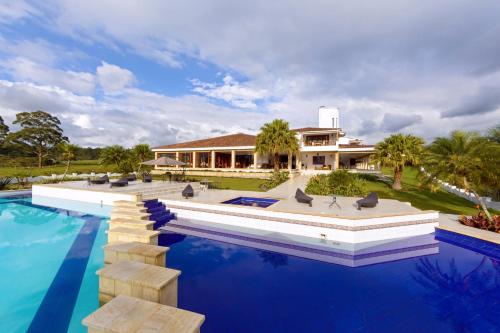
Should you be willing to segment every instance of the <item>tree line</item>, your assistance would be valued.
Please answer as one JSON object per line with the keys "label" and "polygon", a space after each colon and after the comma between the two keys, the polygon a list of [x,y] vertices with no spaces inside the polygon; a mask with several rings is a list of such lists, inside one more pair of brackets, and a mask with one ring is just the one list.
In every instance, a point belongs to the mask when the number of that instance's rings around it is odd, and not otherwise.
{"label": "tree line", "polygon": [[99,160],[100,163],[114,166],[116,170],[125,173],[141,170],[141,162],[152,159],[154,155],[148,144],[139,144],[129,149],[116,145],[100,148],[83,147],[70,143],[69,138],[64,135],[60,120],[56,117],[44,111],[39,110],[32,112],[22,112],[17,114],[13,124],[20,128],[16,131],[11,131],[0,115],[0,161],[2,165],[29,167],[34,166],[41,167],[58,163],[66,163],[66,173],[74,160]]}

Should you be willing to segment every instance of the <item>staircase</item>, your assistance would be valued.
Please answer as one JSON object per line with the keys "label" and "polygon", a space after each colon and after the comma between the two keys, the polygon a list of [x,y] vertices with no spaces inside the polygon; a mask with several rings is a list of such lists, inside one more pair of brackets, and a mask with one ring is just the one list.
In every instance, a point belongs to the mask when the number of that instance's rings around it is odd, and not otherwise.
{"label": "staircase", "polygon": [[116,201],[113,206],[109,222],[108,241],[109,243],[125,241],[137,241],[156,245],[158,242],[159,231],[154,231],[172,220],[176,219],[176,215],[170,212],[163,203],[159,202],[158,199],[152,199],[137,202],[131,201]]}

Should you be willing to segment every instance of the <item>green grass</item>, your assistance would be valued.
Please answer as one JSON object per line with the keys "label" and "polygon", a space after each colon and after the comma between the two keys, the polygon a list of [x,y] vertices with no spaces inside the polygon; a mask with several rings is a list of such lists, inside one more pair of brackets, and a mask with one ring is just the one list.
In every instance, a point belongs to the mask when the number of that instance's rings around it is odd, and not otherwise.
{"label": "green grass", "polygon": [[[367,181],[367,187],[369,192],[373,191],[377,193],[380,198],[394,199],[401,201],[410,202],[415,207],[424,210],[436,210],[444,213],[457,214],[474,215],[478,213],[474,203],[443,190],[439,190],[434,193],[426,189],[420,188],[417,176],[418,171],[414,168],[405,168],[402,179],[402,190],[396,191],[391,188],[391,184],[380,180],[371,180]],[[391,170],[384,169],[383,173],[392,177]]]}
{"label": "green grass", "polygon": [[263,179],[251,178],[243,178],[221,177],[211,177],[193,176],[189,176],[189,179],[197,180],[198,181],[204,179],[208,180],[213,181],[217,188],[222,189],[236,190],[247,191],[257,191],[262,192],[263,190],[259,187],[267,181]]}
{"label": "green grass", "polygon": [[[33,167],[29,168],[23,167],[0,167],[0,177],[13,176],[20,172],[27,173],[33,176],[47,175],[56,174],[63,174],[65,170],[66,166],[64,165],[56,165],[52,166],[46,166],[41,168]],[[97,173],[105,172],[109,171],[113,171],[113,167],[105,165],[100,165],[98,160],[81,160],[81,161],[73,161],[68,172],[70,175],[75,172],[78,173],[89,173],[93,171]]]}

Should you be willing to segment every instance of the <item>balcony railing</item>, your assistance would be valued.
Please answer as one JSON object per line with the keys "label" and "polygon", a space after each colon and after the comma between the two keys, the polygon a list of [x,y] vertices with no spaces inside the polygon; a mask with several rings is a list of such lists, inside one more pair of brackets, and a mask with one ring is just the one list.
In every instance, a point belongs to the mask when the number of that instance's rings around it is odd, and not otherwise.
{"label": "balcony railing", "polygon": [[337,143],[333,140],[312,140],[310,141],[306,141],[304,142],[304,146],[333,146]]}

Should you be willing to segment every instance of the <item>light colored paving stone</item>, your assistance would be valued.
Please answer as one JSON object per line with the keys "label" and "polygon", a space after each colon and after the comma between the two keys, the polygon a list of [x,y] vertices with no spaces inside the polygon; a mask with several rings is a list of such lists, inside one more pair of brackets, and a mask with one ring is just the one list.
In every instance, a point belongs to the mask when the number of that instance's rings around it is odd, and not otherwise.
{"label": "light colored paving stone", "polygon": [[99,278],[99,300],[102,305],[107,302],[112,298],[121,295],[130,296],[166,305],[177,307],[178,277],[181,273],[177,270],[151,265],[133,261],[121,261],[105,267],[97,271]]}
{"label": "light colored paving stone", "polygon": [[159,244],[158,243],[158,235],[161,233],[158,231],[146,230],[142,230],[135,228],[118,227],[113,229],[108,230],[108,243],[110,244],[118,242],[137,242],[155,245]]}
{"label": "light colored paving stone", "polygon": [[121,227],[130,228],[134,228],[144,230],[153,230],[154,221],[146,220],[140,220],[121,218],[115,218],[117,219],[112,219],[108,221],[109,226],[109,230],[114,229]]}
{"label": "light colored paving stone", "polygon": [[136,212],[130,211],[118,211],[110,213],[110,217],[112,219],[120,218],[137,219],[148,220],[150,215],[149,213]]}
{"label": "light colored paving stone", "polygon": [[143,207],[138,207],[134,206],[128,207],[123,206],[117,207],[119,206],[113,206],[112,211],[111,209],[111,214],[116,213],[128,212],[133,213],[147,213],[147,208]]}
{"label": "light colored paving stone", "polygon": [[449,231],[472,237],[498,244],[500,244],[500,234],[490,231],[483,230],[467,226],[464,225],[458,222],[458,215],[451,215],[441,214],[439,221],[439,226],[438,228]]}
{"label": "light colored paving stone", "polygon": [[157,266],[166,267],[166,254],[169,250],[169,247],[158,246],[134,242],[123,243],[109,244],[104,247],[104,260],[105,264],[113,264],[122,261],[134,261]]}
{"label": "light colored paving stone", "polygon": [[141,201],[137,202],[131,201],[121,200],[117,200],[119,201],[114,201],[113,204],[114,207],[127,207],[125,208],[134,207],[140,207],[140,208],[144,207],[144,203]]}
{"label": "light colored paving stone", "polygon": [[88,327],[88,331],[94,333],[131,333],[135,332],[150,333],[199,333],[205,317],[200,314],[131,297],[120,295],[87,317],[83,319],[82,324]]}

